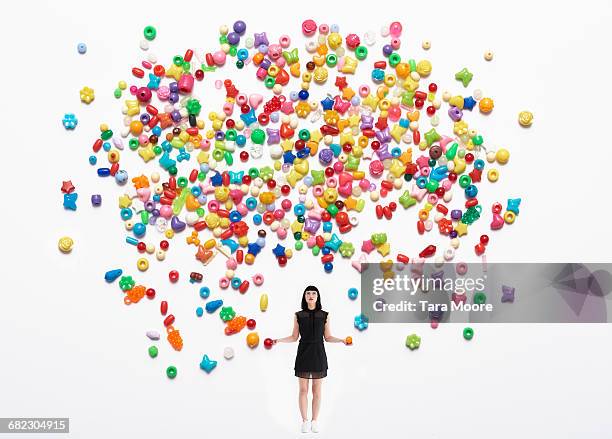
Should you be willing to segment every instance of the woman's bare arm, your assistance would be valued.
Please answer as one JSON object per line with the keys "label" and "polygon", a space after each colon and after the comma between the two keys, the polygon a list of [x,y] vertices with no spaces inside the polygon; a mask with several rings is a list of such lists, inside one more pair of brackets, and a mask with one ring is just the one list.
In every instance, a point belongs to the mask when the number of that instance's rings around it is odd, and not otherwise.
{"label": "woman's bare arm", "polygon": [[293,330],[291,335],[283,338],[277,339],[273,341],[275,344],[279,342],[284,343],[288,343],[295,342],[298,340],[299,334],[299,328],[298,324],[297,317],[298,316],[294,315],[294,325]]}
{"label": "woman's bare arm", "polygon": [[333,343],[342,343],[346,344],[346,340],[335,337],[331,335],[330,323],[329,322],[329,316],[327,316],[327,320],[324,327],[324,339],[326,342]]}

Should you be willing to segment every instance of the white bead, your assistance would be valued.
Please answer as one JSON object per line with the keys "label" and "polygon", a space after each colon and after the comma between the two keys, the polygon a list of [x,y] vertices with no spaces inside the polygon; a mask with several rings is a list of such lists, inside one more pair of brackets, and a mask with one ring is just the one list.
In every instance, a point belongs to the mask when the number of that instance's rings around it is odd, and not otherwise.
{"label": "white bead", "polygon": [[146,252],[149,254],[153,254],[155,251],[155,245],[148,243],[146,246]]}
{"label": "white bead", "polygon": [[149,44],[148,40],[144,39],[140,41],[140,48],[144,51],[148,50],[149,48]]}
{"label": "white bead", "polygon": [[451,201],[453,197],[453,193],[450,191],[446,191],[443,197],[443,200],[448,203],[449,202]]}
{"label": "white bead", "polygon": [[380,30],[380,32],[381,36],[386,38],[387,37],[390,35],[390,30],[388,25],[386,26],[382,26]]}
{"label": "white bead", "polygon": [[157,260],[162,261],[165,259],[165,251],[161,249],[159,249],[158,251],[157,249],[156,256]]}
{"label": "white bead", "polygon": [[370,192],[370,200],[374,202],[378,201],[380,197],[379,192],[378,190],[373,190],[375,191]]}
{"label": "white bead", "polygon": [[459,248],[460,244],[460,240],[457,238],[452,238],[450,242],[450,245],[455,249]]}

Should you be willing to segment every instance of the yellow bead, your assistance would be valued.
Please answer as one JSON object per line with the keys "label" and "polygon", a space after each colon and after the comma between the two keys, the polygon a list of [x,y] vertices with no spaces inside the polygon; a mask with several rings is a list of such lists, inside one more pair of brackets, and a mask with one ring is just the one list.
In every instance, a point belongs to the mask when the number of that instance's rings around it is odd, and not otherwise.
{"label": "yellow bead", "polygon": [[145,258],[139,258],[137,262],[137,267],[139,271],[146,271],[149,267],[149,263],[147,259]]}
{"label": "yellow bead", "polygon": [[119,89],[124,90],[127,88],[127,82],[122,80],[118,82],[118,85]]}
{"label": "yellow bead", "polygon": [[165,231],[165,235],[167,239],[172,239],[174,236],[174,231],[172,229],[168,229]]}
{"label": "yellow bead", "polygon": [[510,155],[509,151],[503,148],[501,148],[496,152],[496,156],[495,157],[498,163],[503,165],[507,163],[509,160]]}
{"label": "yellow bead", "polygon": [[428,76],[431,72],[432,70],[432,66],[429,60],[423,60],[419,61],[416,67],[416,71],[420,76],[424,77]]}
{"label": "yellow bead", "polygon": [[69,253],[72,249],[74,242],[72,238],[66,236],[61,238],[60,238],[58,242],[58,247],[61,252],[65,253]]}
{"label": "yellow bead", "polygon": [[487,174],[488,181],[495,182],[499,179],[499,174],[498,170],[494,169],[490,169]]}
{"label": "yellow bead", "polygon": [[528,127],[531,126],[533,119],[533,115],[531,112],[527,111],[521,111],[519,114],[519,124],[524,127]]}

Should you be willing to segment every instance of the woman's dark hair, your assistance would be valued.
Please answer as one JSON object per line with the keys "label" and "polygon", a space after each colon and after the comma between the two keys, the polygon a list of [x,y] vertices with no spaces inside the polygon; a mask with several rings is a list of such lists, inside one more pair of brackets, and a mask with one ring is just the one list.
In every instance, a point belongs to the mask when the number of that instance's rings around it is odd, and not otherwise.
{"label": "woman's dark hair", "polygon": [[311,285],[307,287],[306,287],[303,293],[301,304],[301,309],[304,310],[309,310],[308,305],[305,298],[305,295],[307,291],[314,291],[317,293],[317,297],[315,309],[317,310],[321,310],[322,309],[321,300],[321,296],[317,287]]}

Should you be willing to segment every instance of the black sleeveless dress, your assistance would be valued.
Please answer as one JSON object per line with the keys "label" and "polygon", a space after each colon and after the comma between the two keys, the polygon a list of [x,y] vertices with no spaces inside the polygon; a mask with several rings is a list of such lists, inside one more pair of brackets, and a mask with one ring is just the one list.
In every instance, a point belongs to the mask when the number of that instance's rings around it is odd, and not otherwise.
{"label": "black sleeveless dress", "polygon": [[295,376],[301,378],[318,379],[326,377],[328,367],[326,354],[324,346],[324,328],[327,318],[328,313],[322,310],[303,310],[296,313],[299,328],[300,338],[295,363]]}

